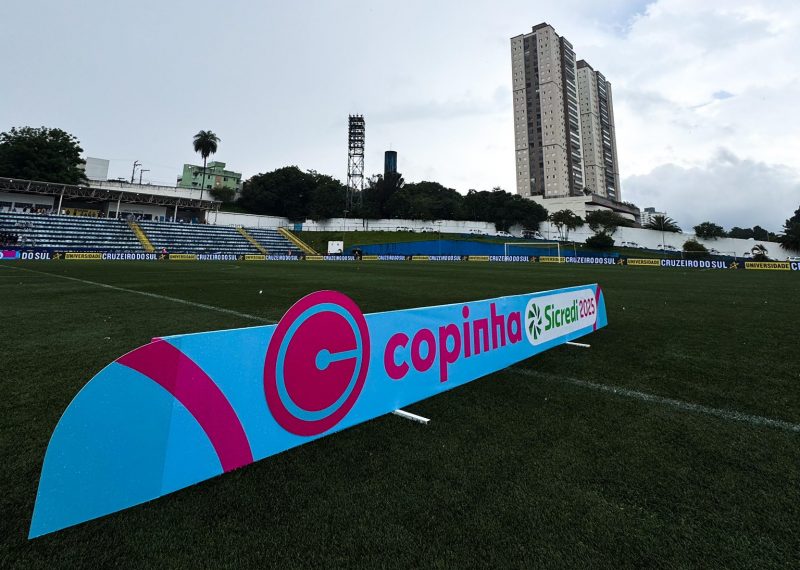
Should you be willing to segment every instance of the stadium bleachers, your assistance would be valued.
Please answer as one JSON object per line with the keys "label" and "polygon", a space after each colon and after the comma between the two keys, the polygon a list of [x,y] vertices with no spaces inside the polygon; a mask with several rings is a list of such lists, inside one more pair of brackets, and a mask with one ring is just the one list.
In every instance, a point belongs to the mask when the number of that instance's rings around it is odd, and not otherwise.
{"label": "stadium bleachers", "polygon": [[201,224],[190,224],[166,222],[141,221],[137,222],[157,251],[165,248],[169,253],[214,253],[219,252],[239,254],[256,254],[261,253],[233,227]]}
{"label": "stadium bleachers", "polygon": [[124,220],[97,218],[20,213],[0,213],[0,232],[19,236],[17,247],[66,250],[71,251],[141,251],[142,247],[135,235]]}
{"label": "stadium bleachers", "polygon": [[[129,251],[143,251],[143,247],[126,220],[57,215],[0,212],[0,233],[19,237],[15,247],[72,251]],[[165,248],[169,253],[210,253],[259,254],[259,250],[232,226],[145,221],[138,221],[138,225],[158,252]],[[300,254],[300,250],[275,229],[247,228],[247,232],[272,255]]]}
{"label": "stadium bleachers", "polygon": [[296,255],[302,253],[299,249],[276,230],[275,229],[255,228],[245,228],[248,233],[266,249],[270,255]]}

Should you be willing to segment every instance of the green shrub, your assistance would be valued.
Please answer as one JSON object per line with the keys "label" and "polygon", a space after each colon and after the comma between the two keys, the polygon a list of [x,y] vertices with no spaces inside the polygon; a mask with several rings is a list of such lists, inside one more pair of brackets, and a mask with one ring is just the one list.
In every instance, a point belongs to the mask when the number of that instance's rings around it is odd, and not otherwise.
{"label": "green shrub", "polygon": [[586,246],[596,249],[609,249],[613,247],[615,242],[613,238],[609,235],[603,232],[600,232],[586,239]]}
{"label": "green shrub", "polygon": [[684,243],[683,248],[683,252],[704,253],[708,253],[707,248],[702,244],[698,242],[694,239],[689,239]]}

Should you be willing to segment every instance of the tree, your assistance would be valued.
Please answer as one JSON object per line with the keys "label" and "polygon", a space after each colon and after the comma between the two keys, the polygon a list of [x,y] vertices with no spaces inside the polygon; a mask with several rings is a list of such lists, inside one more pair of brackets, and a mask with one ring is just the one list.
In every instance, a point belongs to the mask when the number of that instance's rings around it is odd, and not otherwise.
{"label": "tree", "polygon": [[385,177],[380,175],[374,176],[369,180],[367,188],[364,189],[364,210],[362,213],[363,217],[368,217],[374,219],[388,218],[393,217],[387,209],[387,204],[391,199],[404,185],[404,181],[400,173],[388,173]]}
{"label": "tree", "polygon": [[608,249],[612,248],[614,244],[614,240],[611,235],[603,231],[601,231],[596,233],[592,236],[586,239],[585,246],[595,249]]}
{"label": "tree", "polygon": [[784,248],[791,250],[800,252],[800,207],[795,211],[793,216],[786,220],[783,229],[783,233],[777,238]]}
{"label": "tree", "polygon": [[342,216],[345,208],[347,190],[345,186],[338,180],[328,175],[320,174],[313,170],[308,172],[313,179],[313,188],[311,191],[308,206],[308,218],[316,221],[320,221]]}
{"label": "tree", "polygon": [[507,203],[515,214],[512,219],[515,224],[519,224],[526,230],[537,230],[542,222],[548,219],[548,213],[547,209],[538,203],[532,200],[526,199],[517,194],[510,194],[506,192],[505,194],[510,196]]}
{"label": "tree", "polygon": [[663,215],[655,215],[644,227],[647,229],[654,229],[663,232],[682,233],[681,229],[671,217]]}
{"label": "tree", "polygon": [[203,172],[200,199],[202,200],[205,187],[206,171],[207,159],[211,154],[215,154],[217,150],[217,146],[220,140],[212,131],[201,130],[193,137],[193,145],[194,151],[199,153],[203,159]]}
{"label": "tree", "polygon": [[74,136],[60,129],[43,127],[35,128],[27,127],[13,128],[7,132],[0,133],[0,176],[66,184],[80,184],[88,182],[82,167],[86,162],[80,156],[83,150]]}
{"label": "tree", "polygon": [[[253,213],[287,217],[292,221],[304,221],[309,213],[309,203],[311,199],[311,195],[316,186],[316,182],[313,174],[304,172],[294,165],[277,169],[271,172],[258,174],[250,178],[244,183],[240,203],[245,209]],[[344,201],[340,209],[344,209]]]}
{"label": "tree", "polygon": [[586,222],[592,230],[597,234],[603,233],[609,236],[614,234],[618,227],[631,227],[633,223],[616,212],[609,210],[595,210],[597,211],[588,212],[586,216]]}
{"label": "tree", "polygon": [[715,239],[728,236],[722,227],[712,222],[707,221],[693,227],[697,237],[708,239]]}
{"label": "tree", "polygon": [[584,224],[583,219],[572,211],[568,209],[564,209],[550,214],[548,220],[556,227],[560,237],[564,239],[568,239],[569,232],[576,229]]}
{"label": "tree", "polygon": [[220,200],[224,203],[229,203],[233,202],[235,195],[235,190],[231,188],[225,187],[220,187],[218,188],[214,188],[210,190],[211,195],[216,199]]}
{"label": "tree", "polygon": [[509,193],[496,186],[492,191],[483,191],[469,190],[468,194],[462,198],[461,214],[462,218],[473,221],[484,221],[494,223],[496,231],[509,231],[512,226],[519,225],[528,230],[536,230],[542,221],[547,220],[547,210],[532,200],[528,200],[519,195]]}
{"label": "tree", "polygon": [[767,248],[762,244],[755,244],[751,249],[753,260],[758,261],[770,261]]}
{"label": "tree", "polygon": [[696,239],[690,238],[683,245],[683,251],[688,253],[692,253],[707,254],[709,250],[703,244],[699,243]]}
{"label": "tree", "polygon": [[664,215],[654,215],[644,227],[646,229],[651,229],[661,231],[662,235],[662,247],[664,247],[664,236],[665,232],[676,233],[682,233],[682,230],[672,218]]}
{"label": "tree", "polygon": [[771,241],[773,234],[767,230],[757,225],[753,227],[753,239],[761,241]]}
{"label": "tree", "polygon": [[732,227],[727,237],[741,239],[750,239],[768,241],[779,241],[779,236],[757,225],[752,228],[748,228]]}
{"label": "tree", "polygon": [[385,211],[395,218],[428,220],[447,219],[459,219],[462,207],[462,197],[456,190],[447,188],[436,182],[422,181],[422,182],[406,184],[399,190],[386,202]]}
{"label": "tree", "polygon": [[741,239],[749,239],[753,238],[753,230],[750,228],[742,228],[734,226],[728,233],[728,237],[732,238]]}

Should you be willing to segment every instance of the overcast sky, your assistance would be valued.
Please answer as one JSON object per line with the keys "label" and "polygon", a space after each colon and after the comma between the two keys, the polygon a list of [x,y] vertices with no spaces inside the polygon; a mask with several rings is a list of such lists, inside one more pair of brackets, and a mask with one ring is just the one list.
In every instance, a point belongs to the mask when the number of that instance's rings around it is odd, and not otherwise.
{"label": "overcast sky", "polygon": [[79,138],[87,156],[111,159],[111,177],[130,176],[132,161],[142,161],[151,182],[173,184],[184,162],[198,162],[190,141],[199,129],[211,129],[222,138],[216,158],[248,176],[292,164],[346,179],[348,113],[365,114],[367,129],[366,172],[381,173],[384,150],[398,150],[399,168],[407,181],[434,180],[459,190],[515,187],[509,38],[545,20],[574,44],[577,55],[605,74],[613,86],[623,199],[664,210],[686,228],[705,220],[742,227],[758,224],[776,231],[800,203],[800,63],[800,2],[793,0],[740,1],[736,0],[578,1],[379,0],[235,1],[62,1],[8,0],[0,9],[3,25],[0,101],[0,131],[23,125],[61,127]]}

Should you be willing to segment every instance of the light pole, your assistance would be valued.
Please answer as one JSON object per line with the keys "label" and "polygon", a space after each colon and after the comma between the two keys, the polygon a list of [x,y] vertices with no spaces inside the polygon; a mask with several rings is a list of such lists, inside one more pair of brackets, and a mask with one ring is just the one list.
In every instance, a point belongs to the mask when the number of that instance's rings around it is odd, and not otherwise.
{"label": "light pole", "polygon": [[342,245],[342,249],[341,254],[344,254],[345,235],[346,229],[347,215],[349,211],[349,210],[346,209],[343,211],[344,215],[343,228],[342,230],[343,234]]}
{"label": "light pole", "polygon": [[137,167],[141,166],[141,164],[137,159],[135,162],[134,160],[130,183],[133,184],[135,180],[135,175]]}
{"label": "light pole", "polygon": [[144,172],[148,172],[151,170],[149,169],[140,169],[139,174],[139,185],[142,185],[142,177]]}

